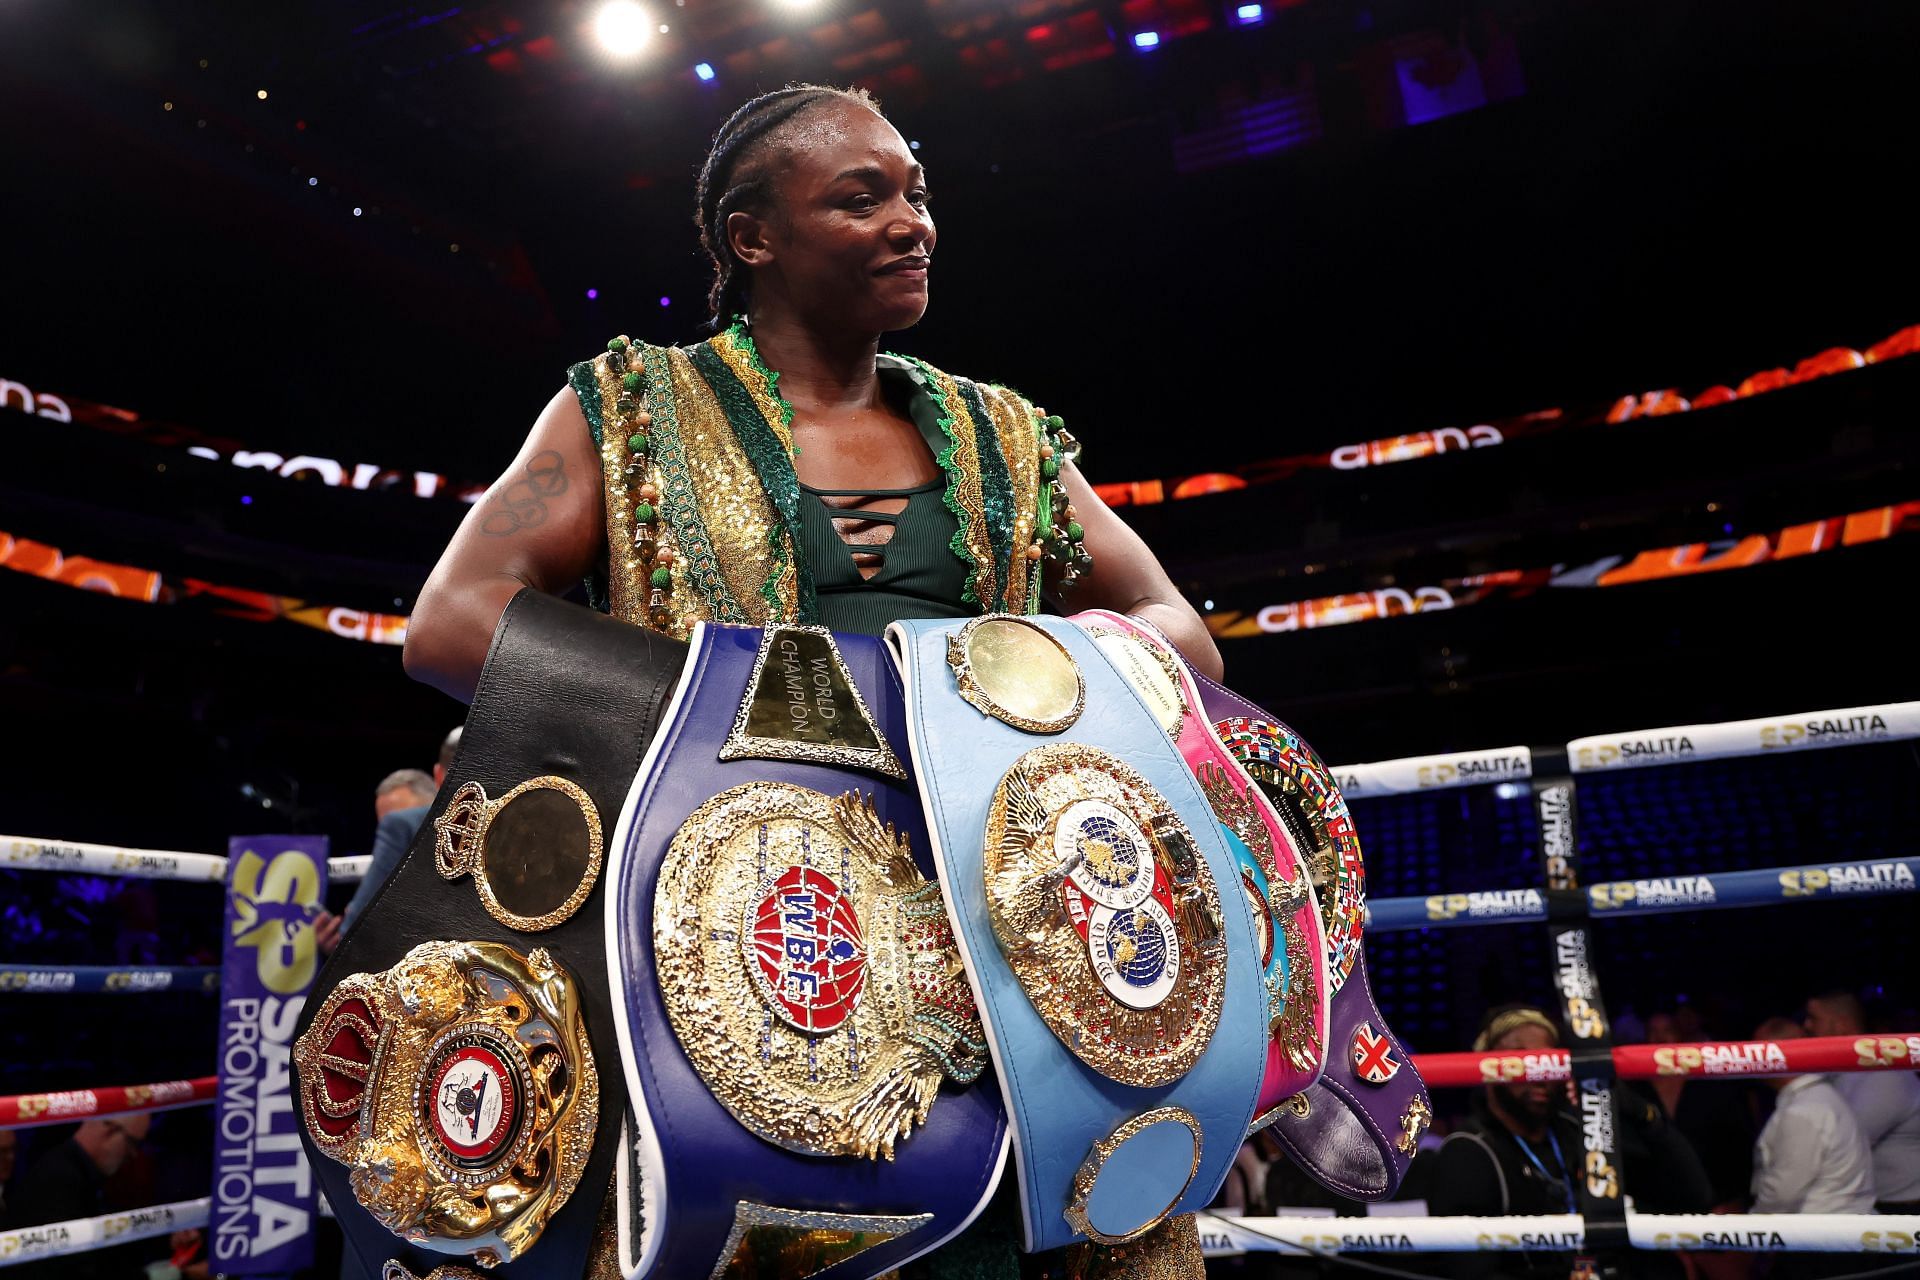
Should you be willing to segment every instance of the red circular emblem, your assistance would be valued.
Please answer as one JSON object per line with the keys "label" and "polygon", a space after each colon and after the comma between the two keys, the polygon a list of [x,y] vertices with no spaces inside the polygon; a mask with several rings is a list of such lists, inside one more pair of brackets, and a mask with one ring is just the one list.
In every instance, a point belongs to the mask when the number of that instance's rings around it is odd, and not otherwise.
{"label": "red circular emblem", "polygon": [[516,1072],[510,1062],[512,1051],[498,1036],[477,1029],[456,1036],[444,1045],[434,1059],[427,1076],[431,1094],[424,1100],[438,1141],[455,1161],[463,1166],[480,1167],[496,1159],[511,1143],[518,1132],[522,1099]]}
{"label": "red circular emblem", "polygon": [[776,1017],[807,1035],[831,1033],[854,1015],[864,986],[866,961],[861,925],[852,901],[835,880],[813,867],[790,866],[748,910],[747,931],[749,970]]}

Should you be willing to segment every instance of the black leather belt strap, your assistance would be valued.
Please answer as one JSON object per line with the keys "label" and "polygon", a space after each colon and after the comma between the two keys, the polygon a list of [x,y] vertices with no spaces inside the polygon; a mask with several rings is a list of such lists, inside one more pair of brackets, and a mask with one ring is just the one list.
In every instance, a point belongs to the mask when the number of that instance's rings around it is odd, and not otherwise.
{"label": "black leather belt strap", "polygon": [[[494,797],[531,778],[557,774],[590,795],[609,840],[639,765],[684,664],[687,645],[527,589],[516,596],[502,615],[465,725],[458,754],[411,850],[321,971],[300,1022],[300,1034],[332,989],[349,973],[385,971],[417,944],[431,940],[492,941],[524,951],[544,946],[571,971],[582,989],[600,1089],[597,1133],[582,1181],[527,1255],[486,1273],[498,1277],[575,1277],[584,1275],[611,1176],[626,1095],[605,964],[604,870],[581,908],[562,924],[536,933],[516,932],[484,911],[470,878],[449,882],[435,870],[434,823],[463,784],[476,781]],[[352,1248],[372,1276],[392,1257],[419,1275],[460,1258],[410,1247],[361,1210],[348,1184],[349,1171],[308,1144],[309,1160]]]}

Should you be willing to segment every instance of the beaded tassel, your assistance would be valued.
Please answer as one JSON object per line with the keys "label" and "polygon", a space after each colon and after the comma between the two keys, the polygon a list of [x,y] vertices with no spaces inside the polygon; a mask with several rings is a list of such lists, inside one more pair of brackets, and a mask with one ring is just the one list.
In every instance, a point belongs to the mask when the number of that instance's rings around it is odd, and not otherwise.
{"label": "beaded tassel", "polygon": [[1044,558],[1059,567],[1057,586],[1063,594],[1072,589],[1093,563],[1083,541],[1084,531],[1075,508],[1069,500],[1060,478],[1064,465],[1076,461],[1080,454],[1080,442],[1065,429],[1063,419],[1057,415],[1044,415],[1039,420],[1042,487],[1042,524],[1046,531],[1026,550],[1029,561]]}
{"label": "beaded tassel", "polygon": [[660,524],[659,490],[647,477],[650,459],[652,416],[645,403],[644,377],[637,369],[630,368],[630,342],[623,334],[608,342],[608,366],[619,375],[621,389],[616,398],[617,430],[626,431],[629,456],[624,473],[633,493],[634,544],[639,570],[646,575],[649,587],[648,620],[657,628],[665,630],[672,621],[667,604],[671,586],[671,568],[677,557]]}

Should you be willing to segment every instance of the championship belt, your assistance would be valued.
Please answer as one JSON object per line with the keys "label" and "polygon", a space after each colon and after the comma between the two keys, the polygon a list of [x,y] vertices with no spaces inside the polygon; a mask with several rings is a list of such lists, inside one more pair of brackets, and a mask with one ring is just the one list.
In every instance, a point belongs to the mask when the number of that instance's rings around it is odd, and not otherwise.
{"label": "championship belt", "polygon": [[1390,1030],[1371,993],[1362,948],[1365,913],[1364,863],[1353,821],[1332,774],[1307,743],[1269,712],[1200,675],[1203,706],[1219,737],[1271,802],[1307,861],[1324,921],[1331,997],[1327,1065],[1317,1084],[1277,1108],[1272,1129],[1293,1160],[1324,1186],[1352,1199],[1385,1199],[1396,1191],[1432,1117],[1430,1099],[1408,1052]]}
{"label": "championship belt", "polygon": [[1238,863],[1236,879],[1251,913],[1266,992],[1270,1044],[1254,1129],[1271,1122],[1280,1104],[1307,1089],[1322,1073],[1327,1032],[1328,1005],[1326,952],[1321,916],[1306,866],[1284,824],[1267,799],[1215,733],[1205,713],[1201,691],[1179,651],[1153,626],[1117,612],[1089,610],[1073,617],[1148,705],[1199,783]]}
{"label": "championship belt", "polygon": [[607,952],[632,1115],[621,1158],[620,1266],[626,1276],[861,1279],[891,1270],[947,1240],[976,1215],[997,1183],[1007,1148],[1006,1116],[993,1089],[973,1086],[989,1059],[942,900],[918,799],[904,764],[905,727],[898,685],[877,639],[800,625],[743,628],[706,623],[695,629],[687,668],[610,841]]}
{"label": "championship belt", "polygon": [[1266,1002],[1256,941],[1233,857],[1197,783],[1140,698],[1083,631],[1063,620],[992,614],[966,621],[902,621],[886,633],[906,680],[909,738],[943,889],[1013,1128],[1027,1250],[1048,1249],[1085,1237],[1108,1245],[1139,1239],[1169,1218],[1208,1205],[1229,1169],[1255,1110],[1267,1056]]}
{"label": "championship belt", "polygon": [[437,1268],[487,1267],[491,1276],[578,1277],[613,1264],[612,1176],[626,1097],[604,958],[603,834],[628,789],[687,646],[532,591],[522,591],[503,612],[453,764],[411,850],[324,966],[298,1023],[293,1058],[308,1161],[365,1273],[427,1274]]}

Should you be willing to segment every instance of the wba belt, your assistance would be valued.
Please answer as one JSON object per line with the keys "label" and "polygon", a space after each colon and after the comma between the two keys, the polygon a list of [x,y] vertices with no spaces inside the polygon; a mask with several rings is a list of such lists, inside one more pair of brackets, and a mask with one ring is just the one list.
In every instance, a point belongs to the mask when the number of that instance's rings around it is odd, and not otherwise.
{"label": "wba belt", "polygon": [[325,965],[301,1016],[293,1054],[303,1135],[312,1168],[364,1273],[422,1274],[449,1261],[475,1262],[504,1277],[579,1276],[612,1263],[609,1186],[625,1098],[604,962],[603,823],[616,814],[687,650],[684,645],[529,590],[513,599],[499,622],[455,760],[412,849]]}
{"label": "wba belt", "polygon": [[1237,879],[1252,916],[1267,994],[1270,1043],[1255,1129],[1270,1121],[1276,1107],[1311,1086],[1321,1075],[1327,1032],[1328,1002],[1326,956],[1321,917],[1304,860],[1271,804],[1216,735],[1203,707],[1201,690],[1177,649],[1156,629],[1132,616],[1092,609],[1073,617],[1148,705],[1196,777],[1239,865]]}
{"label": "wba belt", "polygon": [[1199,676],[1204,707],[1221,740],[1269,798],[1308,861],[1325,921],[1328,980],[1332,990],[1327,1065],[1319,1081],[1274,1114],[1273,1130],[1294,1161],[1324,1186],[1355,1199],[1386,1199],[1396,1190],[1432,1117],[1430,1101],[1410,1055],[1391,1032],[1371,993],[1362,948],[1365,908],[1364,863],[1350,814],[1330,771],[1306,742],[1271,714],[1211,680]]}
{"label": "wba belt", "polygon": [[1046,1249],[1084,1237],[1111,1243],[1139,1237],[1170,1216],[1206,1206],[1231,1165],[1256,1106],[1267,1056],[1267,999],[1239,870],[1197,784],[1141,699],[1081,630],[1063,620],[990,615],[968,621],[894,623],[886,637],[905,676],[909,738],[942,885],[1013,1126],[1027,1249]]}
{"label": "wba belt", "polygon": [[799,625],[753,629],[706,624],[695,630],[690,659],[610,842],[607,944],[631,1114],[620,1167],[620,1256],[628,1280],[642,1276],[819,1275],[845,1280],[887,1272],[957,1233],[986,1204],[1008,1149],[1005,1116],[992,1088],[970,1086],[988,1062],[933,870],[919,803],[898,748],[906,742],[898,685],[878,640]]}

